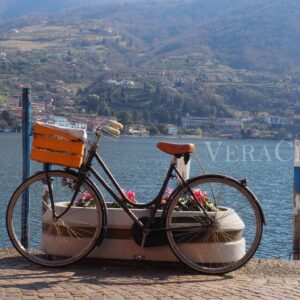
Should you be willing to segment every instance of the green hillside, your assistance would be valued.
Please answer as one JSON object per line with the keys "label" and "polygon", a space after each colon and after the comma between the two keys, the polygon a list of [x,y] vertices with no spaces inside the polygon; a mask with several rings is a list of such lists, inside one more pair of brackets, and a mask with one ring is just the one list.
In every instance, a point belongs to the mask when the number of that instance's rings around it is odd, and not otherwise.
{"label": "green hillside", "polygon": [[[258,111],[267,111],[271,113],[282,113],[287,109],[300,113],[299,101],[300,97],[300,2],[295,0],[194,0],[172,1],[116,1],[78,9],[63,11],[58,14],[27,15],[20,18],[2,21],[0,36],[0,52],[5,52],[8,57],[0,62],[0,83],[14,89],[21,83],[30,83],[35,89],[46,90],[59,80],[68,86],[80,86],[78,93],[74,94],[78,111],[84,110],[101,114],[114,114],[129,113],[136,119],[157,122],[169,122],[178,120],[187,113],[199,116],[231,116],[235,110]],[[112,85],[106,84],[107,80],[114,80],[119,83],[123,80],[133,81],[135,86]]]}

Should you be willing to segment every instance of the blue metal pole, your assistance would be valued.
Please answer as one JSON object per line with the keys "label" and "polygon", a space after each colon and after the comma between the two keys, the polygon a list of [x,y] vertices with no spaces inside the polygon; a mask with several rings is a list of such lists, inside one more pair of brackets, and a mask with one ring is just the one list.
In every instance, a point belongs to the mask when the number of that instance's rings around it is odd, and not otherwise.
{"label": "blue metal pole", "polygon": [[[31,117],[32,113],[31,102],[30,94],[31,92],[29,88],[23,88],[22,91],[22,141],[23,163],[23,182],[30,176],[31,170],[30,155],[31,141],[32,121]],[[29,202],[29,190],[27,189],[22,195],[21,221],[21,241],[22,245],[26,248],[28,247],[28,224]]]}

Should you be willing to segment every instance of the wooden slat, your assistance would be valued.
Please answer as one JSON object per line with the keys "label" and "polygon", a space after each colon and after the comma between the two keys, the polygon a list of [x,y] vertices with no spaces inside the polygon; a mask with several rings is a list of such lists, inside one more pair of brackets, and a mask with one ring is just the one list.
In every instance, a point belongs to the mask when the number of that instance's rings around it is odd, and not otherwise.
{"label": "wooden slat", "polygon": [[47,163],[64,166],[79,168],[83,161],[83,157],[81,155],[73,154],[67,155],[69,154],[60,153],[32,147],[31,152],[31,156],[29,157],[33,160],[43,163]]}
{"label": "wooden slat", "polygon": [[69,141],[80,139],[75,136],[66,132],[59,128],[50,128],[41,124],[37,123],[36,122],[33,128],[33,132],[34,134],[49,135],[51,136],[56,135],[64,138],[67,140],[71,140]]}
{"label": "wooden slat", "polygon": [[41,148],[46,150],[50,150],[63,152],[76,154],[84,156],[84,144],[81,142],[74,142],[61,140],[49,137],[41,136],[34,136],[32,146],[36,148]]}

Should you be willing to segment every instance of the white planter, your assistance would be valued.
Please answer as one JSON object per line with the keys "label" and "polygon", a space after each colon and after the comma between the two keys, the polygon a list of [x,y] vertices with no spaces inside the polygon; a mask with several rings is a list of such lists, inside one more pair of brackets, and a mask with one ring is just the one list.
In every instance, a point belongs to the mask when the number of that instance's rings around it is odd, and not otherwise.
{"label": "white planter", "polygon": [[[89,257],[111,259],[121,259],[130,260],[140,258],[153,261],[178,261],[168,245],[144,248],[136,244],[131,236],[130,231],[133,224],[132,220],[122,209],[116,208],[108,208],[108,234],[99,247],[95,247],[93,251],[89,254]],[[189,251],[193,255],[195,260],[208,263],[231,262],[241,258],[245,253],[245,240],[243,237],[244,224],[235,212],[225,208],[225,210],[214,213],[221,220],[218,231],[223,232],[238,232],[239,238],[234,241],[213,242],[186,243],[179,246],[185,248],[184,252]],[[74,239],[70,237],[53,235],[46,234],[42,238],[42,249],[46,252],[55,255],[71,255],[76,249],[80,248],[80,244],[88,242],[84,238],[80,239]],[[77,226],[83,226],[88,229],[86,223],[91,228],[96,226],[92,223],[95,218],[95,209],[91,208],[75,207],[70,209],[76,210],[76,219],[69,217],[64,217],[64,222]],[[133,209],[134,214],[139,217],[149,216],[149,209]],[[46,213],[43,220],[44,224],[49,227],[50,215]],[[198,214],[200,212],[178,212],[179,216]],[[64,204],[56,204],[56,209],[60,206],[63,210]],[[68,239],[68,247],[66,250],[66,239]]]}

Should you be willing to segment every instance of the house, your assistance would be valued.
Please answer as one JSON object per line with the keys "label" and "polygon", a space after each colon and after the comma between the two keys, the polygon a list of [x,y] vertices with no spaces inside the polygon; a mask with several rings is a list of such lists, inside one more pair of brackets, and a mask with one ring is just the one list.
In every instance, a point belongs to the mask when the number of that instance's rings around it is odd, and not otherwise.
{"label": "house", "polygon": [[44,101],[45,105],[45,109],[47,110],[51,110],[55,109],[54,101],[52,97],[45,97]]}
{"label": "house", "polygon": [[166,126],[168,135],[172,135],[173,136],[177,135],[178,131],[177,130],[177,126],[171,124],[167,124]]}
{"label": "house", "polygon": [[236,118],[221,118],[215,120],[215,128],[221,132],[232,133],[238,133],[243,127],[243,120]]}
{"label": "house", "polygon": [[269,117],[269,113],[267,112],[261,111],[263,112],[257,112],[257,117],[260,118],[265,118]]}
{"label": "house", "polygon": [[265,119],[267,124],[272,125],[284,125],[282,126],[288,125],[292,125],[293,123],[293,119],[289,118],[282,117],[278,116],[270,116]]}
{"label": "house", "polygon": [[0,59],[2,60],[6,60],[6,52],[1,52],[0,55]]}
{"label": "house", "polygon": [[118,84],[117,80],[110,79],[108,80],[104,80],[105,83],[111,85],[117,85]]}
{"label": "house", "polygon": [[182,128],[186,129],[195,128],[210,127],[212,123],[212,119],[211,118],[199,117],[193,117],[189,115],[191,114],[186,114],[186,116],[181,118]]}
{"label": "house", "polygon": [[233,114],[235,118],[250,119],[251,117],[251,112],[247,111],[234,111]]}
{"label": "house", "polygon": [[135,84],[135,82],[133,81],[127,80],[123,80],[119,82],[119,84],[125,87],[134,86]]}
{"label": "house", "polygon": [[69,99],[63,99],[61,102],[62,105],[65,106],[74,106],[75,104],[75,100]]}
{"label": "house", "polygon": [[50,115],[48,120],[47,123],[50,124],[56,125],[58,126],[69,127],[69,122],[67,118],[59,116],[51,115]]}
{"label": "house", "polygon": [[135,125],[131,125],[126,128],[125,132],[130,135],[135,136],[149,136],[150,132],[148,131],[144,125],[136,124]]}

